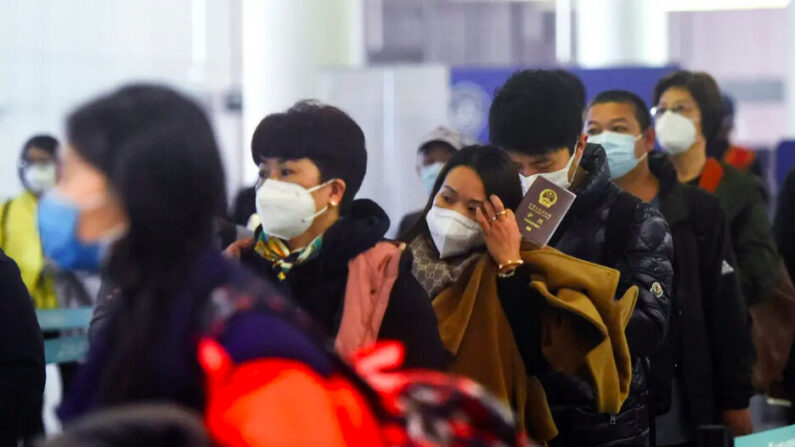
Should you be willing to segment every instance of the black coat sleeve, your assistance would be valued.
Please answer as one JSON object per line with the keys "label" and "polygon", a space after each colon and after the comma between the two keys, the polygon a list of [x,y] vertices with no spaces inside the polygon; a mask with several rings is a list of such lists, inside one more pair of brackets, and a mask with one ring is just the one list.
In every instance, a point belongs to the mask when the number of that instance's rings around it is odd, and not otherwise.
{"label": "black coat sleeve", "polygon": [[751,372],[754,360],[754,350],[750,335],[749,318],[736,269],[736,262],[724,213],[716,205],[713,220],[716,230],[706,246],[699,250],[704,255],[701,268],[702,282],[703,309],[708,337],[710,343],[714,368],[714,387],[717,398],[716,406],[721,410],[740,409],[747,408],[753,391],[751,380]]}
{"label": "black coat sleeve", "polygon": [[538,294],[529,287],[530,266],[524,265],[517,268],[513,276],[506,278],[497,278],[498,294],[503,310],[511,328],[518,348],[528,375],[534,375],[545,364],[541,351],[541,337],[540,308],[542,301]]}
{"label": "black coat sleeve", "polygon": [[43,339],[30,296],[22,280],[17,265],[0,250],[0,446],[16,444],[4,444],[14,437],[25,434],[37,424],[41,407],[45,379]]}
{"label": "black coat sleeve", "polygon": [[411,273],[411,257],[407,252],[401,260],[401,265],[399,275],[393,287],[379,334],[379,339],[401,341],[406,348],[405,368],[427,369],[443,371],[448,367],[447,355],[444,349],[439,332],[437,319],[430,300],[424,290]]}
{"label": "black coat sleeve", "polygon": [[663,341],[667,328],[671,305],[671,293],[673,289],[673,241],[668,225],[661,214],[649,204],[641,203],[637,208],[633,216],[632,233],[626,248],[619,258],[617,269],[621,272],[617,298],[621,297],[630,286],[638,286],[639,292],[637,303],[626,330],[626,335],[632,357],[646,357],[652,354]]}

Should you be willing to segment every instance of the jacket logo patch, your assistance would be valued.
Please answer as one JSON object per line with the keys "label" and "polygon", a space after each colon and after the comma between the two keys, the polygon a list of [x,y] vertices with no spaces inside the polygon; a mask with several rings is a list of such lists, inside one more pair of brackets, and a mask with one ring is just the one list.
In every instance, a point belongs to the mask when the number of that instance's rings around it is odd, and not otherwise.
{"label": "jacket logo patch", "polygon": [[733,267],[724,259],[722,262],[721,273],[722,276],[728,275],[734,273],[735,271]]}
{"label": "jacket logo patch", "polygon": [[654,282],[649,290],[658,299],[662,297],[664,293],[661,284],[658,282]]}

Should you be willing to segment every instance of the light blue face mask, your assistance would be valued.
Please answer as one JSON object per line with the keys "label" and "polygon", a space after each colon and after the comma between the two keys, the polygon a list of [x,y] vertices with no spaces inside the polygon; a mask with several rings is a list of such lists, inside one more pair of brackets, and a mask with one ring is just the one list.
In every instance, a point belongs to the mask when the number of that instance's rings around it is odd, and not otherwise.
{"label": "light blue face mask", "polygon": [[69,270],[80,270],[92,272],[99,271],[101,262],[107,250],[107,244],[95,243],[86,244],[77,237],[77,227],[80,214],[80,210],[77,205],[56,191],[53,191],[43,197],[39,202],[37,211],[39,232],[44,255],[53,261],[61,268]]}
{"label": "light blue face mask", "polygon": [[648,154],[644,154],[640,159],[635,156],[635,143],[642,138],[642,134],[635,137],[631,135],[618,133],[610,131],[605,131],[597,135],[588,138],[588,142],[598,144],[602,146],[606,153],[611,175],[611,179],[617,179],[624,176],[635,168]]}
{"label": "light blue face mask", "polygon": [[422,182],[428,194],[432,192],[434,186],[437,178],[439,174],[445,165],[446,164],[441,162],[437,162],[430,165],[424,166],[420,168],[420,174]]}

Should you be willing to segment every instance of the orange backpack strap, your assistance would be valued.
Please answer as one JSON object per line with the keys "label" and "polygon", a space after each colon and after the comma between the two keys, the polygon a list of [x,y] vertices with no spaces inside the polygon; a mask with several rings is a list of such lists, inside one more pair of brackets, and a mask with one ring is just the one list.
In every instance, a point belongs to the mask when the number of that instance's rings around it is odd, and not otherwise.
{"label": "orange backpack strap", "polygon": [[715,158],[707,158],[699,183],[699,187],[713,194],[722,179],[725,173],[723,166]]}

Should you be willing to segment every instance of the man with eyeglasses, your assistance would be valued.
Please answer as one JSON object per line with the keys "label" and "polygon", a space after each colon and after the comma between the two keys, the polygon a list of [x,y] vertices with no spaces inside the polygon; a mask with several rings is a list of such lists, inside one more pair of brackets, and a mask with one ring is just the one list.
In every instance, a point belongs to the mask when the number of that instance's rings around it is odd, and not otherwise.
{"label": "man with eyeglasses", "polygon": [[670,226],[674,245],[674,283],[671,314],[666,341],[651,357],[650,386],[653,390],[657,420],[656,441],[658,446],[684,446],[695,441],[697,426],[727,423],[735,435],[749,434],[751,430],[749,400],[752,393],[751,376],[753,349],[747,325],[747,312],[739,284],[725,216],[717,199],[704,191],[678,182],[675,167],[665,154],[654,151],[655,134],[650,113],[642,99],[628,91],[614,90],[600,93],[589,105],[586,116],[585,129],[590,141],[604,147],[613,181],[623,189],[660,210]]}

